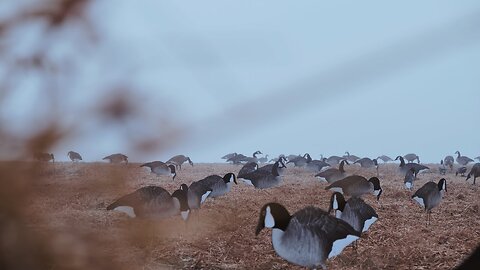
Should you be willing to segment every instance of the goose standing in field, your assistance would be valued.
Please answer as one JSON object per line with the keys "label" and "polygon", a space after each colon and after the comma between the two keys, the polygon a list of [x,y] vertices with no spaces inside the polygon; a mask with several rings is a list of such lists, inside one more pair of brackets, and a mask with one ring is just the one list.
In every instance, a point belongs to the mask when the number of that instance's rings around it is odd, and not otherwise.
{"label": "goose standing in field", "polygon": [[453,156],[446,156],[443,161],[444,161],[444,165],[450,168],[450,172],[451,171],[453,170],[454,160]]}
{"label": "goose standing in field", "polygon": [[388,161],[393,161],[393,159],[388,156],[384,155],[382,155],[376,158],[379,159],[383,161],[385,163],[390,162]]}
{"label": "goose standing in field", "polygon": [[336,165],[338,164],[343,160],[345,159],[342,157],[333,155],[333,156],[328,157],[325,161],[331,165]]}
{"label": "goose standing in field", "polygon": [[346,151],[344,156],[342,157],[348,161],[353,163],[354,162],[359,159],[360,159],[359,157],[355,155],[351,155],[348,151]]}
{"label": "goose standing in field", "polygon": [[369,168],[373,167],[378,166],[377,160],[375,159],[371,159],[367,157],[366,157],[359,159],[354,162],[354,164],[361,164],[359,165],[363,168]]}
{"label": "goose standing in field", "polygon": [[439,172],[441,175],[445,175],[447,170],[446,166],[445,165],[443,160],[441,160],[439,168]]}
{"label": "goose standing in field", "polygon": [[343,220],[352,226],[355,231],[360,232],[366,232],[372,224],[378,220],[378,216],[376,212],[370,205],[366,203],[360,198],[353,197],[346,201],[343,195],[338,192],[334,192],[331,197],[330,201],[329,210],[328,209],[329,215],[333,209],[336,217]]}
{"label": "goose standing in field", "polygon": [[254,171],[258,169],[259,167],[257,163],[255,162],[248,162],[239,170],[238,175],[239,178],[243,178],[241,177],[246,174]]}
{"label": "goose standing in field", "polygon": [[174,156],[164,163],[168,164],[172,164],[176,166],[174,167],[178,167],[181,171],[182,165],[183,163],[188,161],[189,164],[193,167],[194,165],[190,158],[184,155],[178,155]]}
{"label": "goose standing in field", "polygon": [[345,160],[341,160],[340,164],[338,169],[334,168],[330,168],[315,175],[315,177],[319,179],[320,181],[325,182],[332,183],[338,180],[343,179],[346,175],[346,171],[345,173],[344,166],[346,164],[350,164]]}
{"label": "goose standing in field", "polygon": [[268,156],[270,155],[266,154],[264,157],[258,158],[258,162],[263,164],[268,162]]}
{"label": "goose standing in field", "polygon": [[233,164],[241,164],[242,161],[248,157],[242,154],[237,154],[231,157],[226,160],[227,162],[231,162]]}
{"label": "goose standing in field", "polygon": [[286,162],[287,162],[285,157],[278,159],[274,164],[268,164],[257,169],[259,170],[269,172],[271,172],[274,165],[278,162],[278,166],[277,171],[280,176],[283,175],[286,168]]}
{"label": "goose standing in field", "polygon": [[457,151],[454,153],[458,155],[456,159],[457,163],[458,163],[463,166],[465,166],[469,163],[474,161],[470,158],[466,156],[461,156],[460,152],[458,151]]}
{"label": "goose standing in field", "polygon": [[113,154],[105,157],[101,160],[109,160],[110,163],[117,163],[126,162],[124,163],[128,164],[128,158],[127,156],[120,153],[115,153],[117,154]]}
{"label": "goose standing in field", "polygon": [[463,166],[461,167],[459,167],[456,171],[455,175],[458,176],[459,173],[460,175],[460,176],[464,177],[466,172],[467,172],[467,167]]}
{"label": "goose standing in field", "polygon": [[255,151],[252,155],[252,157],[247,157],[242,160],[242,161],[247,162],[258,162],[258,157],[256,156],[260,154],[264,154],[260,151]]}
{"label": "goose standing in field", "polygon": [[281,183],[282,178],[278,171],[280,161],[277,161],[273,166],[271,171],[259,170],[254,171],[249,173],[242,176],[241,180],[248,185],[252,185],[258,189],[265,189],[277,186]]}
{"label": "goose standing in field", "polygon": [[130,194],[125,195],[108,206],[106,210],[113,210],[123,212],[132,218],[137,217],[141,218],[158,219],[166,218],[180,214],[184,220],[187,220],[190,211],[187,199],[188,186],[182,184],[180,189],[177,190],[171,194],[166,190],[157,186],[149,186],[143,187]]}
{"label": "goose standing in field", "polygon": [[310,155],[307,153],[306,153],[302,156],[297,156],[288,160],[287,164],[289,163],[293,163],[295,167],[304,167],[307,163],[307,158],[310,158],[311,161],[311,159]]}
{"label": "goose standing in field", "polygon": [[420,206],[424,208],[427,213],[427,226],[430,221],[430,216],[431,210],[435,207],[440,203],[444,193],[447,191],[446,186],[446,181],[443,177],[437,184],[433,182],[428,182],[425,184],[412,195],[412,199],[420,205]]}
{"label": "goose standing in field", "polygon": [[330,190],[334,192],[339,192],[347,196],[356,197],[361,197],[362,195],[370,193],[376,196],[378,202],[383,189],[381,188],[379,179],[377,177],[373,177],[368,180],[365,177],[357,175],[352,175],[337,181],[326,187],[325,190]]}
{"label": "goose standing in field", "polygon": [[272,228],[272,244],[276,254],[291,263],[310,268],[316,268],[321,267],[326,270],[326,260],[341,254],[344,248],[356,240],[360,237],[360,232],[355,231],[348,223],[344,221],[329,215],[321,209],[315,207],[309,206],[291,215],[285,207],[277,203],[268,203],[261,208],[259,219],[255,234],[258,235],[263,228]]}
{"label": "goose standing in field", "polygon": [[79,161],[83,160],[82,159],[81,155],[78,153],[73,151],[69,151],[67,154],[69,158],[70,158],[72,162]]}
{"label": "goose standing in field", "polygon": [[419,162],[420,164],[419,156],[413,153],[410,153],[403,156],[403,158],[409,162],[407,163],[413,163],[416,159],[418,164]]}
{"label": "goose standing in field", "polygon": [[53,154],[51,153],[34,153],[34,159],[38,161],[48,162],[49,161],[55,162],[55,159]]}
{"label": "goose standing in field", "polygon": [[416,163],[405,163],[403,157],[401,156],[396,156],[398,157],[394,160],[400,160],[400,162],[399,169],[400,173],[404,174],[412,168],[415,170],[414,175],[416,180],[416,178],[418,173],[423,170],[428,170],[429,168],[429,167]]}
{"label": "goose standing in field", "polygon": [[230,153],[225,155],[222,157],[220,158],[223,159],[227,160],[229,159],[237,155],[237,154],[235,151],[234,153]]}
{"label": "goose standing in field", "polygon": [[326,161],[325,162],[326,158],[323,158],[323,160],[312,160],[312,159],[309,154],[307,157],[307,163],[305,166],[306,169],[312,172],[319,172],[325,167],[330,167],[330,163],[329,165]]}
{"label": "goose standing in field", "polygon": [[152,173],[156,174],[157,176],[164,175],[172,176],[172,180],[174,180],[176,176],[176,169],[174,165],[173,164],[169,164],[169,165],[163,162],[159,161],[155,161],[151,162],[145,163],[139,166],[142,167],[146,167],[150,168]]}
{"label": "goose standing in field", "polygon": [[410,168],[406,173],[404,179],[404,185],[407,190],[412,190],[412,189],[414,186],[415,175],[414,177],[415,170],[414,168]]}
{"label": "goose standing in field", "polygon": [[234,173],[227,173],[222,177],[218,175],[211,175],[204,178],[198,181],[193,182],[190,186],[188,190],[188,201],[190,208],[195,209],[200,208],[201,203],[203,203],[206,198],[214,198],[222,196],[229,192],[233,183],[237,184],[236,177]]}
{"label": "goose standing in field", "polygon": [[468,174],[466,178],[466,181],[472,177],[473,175],[473,185],[475,185],[476,176],[477,177],[479,177],[480,175],[480,163],[475,163]]}

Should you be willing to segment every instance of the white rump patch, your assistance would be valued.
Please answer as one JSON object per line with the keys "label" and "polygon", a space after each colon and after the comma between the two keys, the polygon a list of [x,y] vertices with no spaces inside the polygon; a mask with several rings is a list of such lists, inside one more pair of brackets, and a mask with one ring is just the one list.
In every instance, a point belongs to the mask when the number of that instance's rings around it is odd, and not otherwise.
{"label": "white rump patch", "polygon": [[365,221],[362,232],[366,232],[372,224],[376,222],[379,219],[375,217],[373,217]]}
{"label": "white rump patch", "polygon": [[189,215],[190,210],[186,210],[188,211],[181,211],[181,215],[183,220],[187,220],[187,219]]}
{"label": "white rump patch", "polygon": [[201,196],[201,203],[205,203],[204,202],[209,195],[210,195],[211,191],[207,191],[206,193]]}
{"label": "white rump patch", "polygon": [[238,180],[242,180],[245,184],[253,186],[253,184],[251,180],[241,178]]}
{"label": "white rump patch", "polygon": [[332,249],[328,256],[329,259],[338,255],[342,252],[344,248],[359,238],[358,236],[350,235],[349,235],[345,238],[336,240],[333,243]]}
{"label": "white rump patch", "polygon": [[416,196],[412,198],[414,199],[412,200],[414,200],[423,207],[425,207],[423,198],[421,198],[417,196]]}
{"label": "white rump patch", "polygon": [[269,206],[267,206],[266,210],[265,219],[264,221],[265,227],[269,228],[273,228],[275,226],[275,222],[273,217],[271,213],[271,210]]}
{"label": "white rump patch", "polygon": [[136,217],[133,207],[127,206],[120,206],[115,208],[112,210],[122,212],[127,214],[129,217],[134,218]]}
{"label": "white rump patch", "polygon": [[316,176],[317,180],[318,178],[320,182],[327,182],[326,178],[320,176]]}
{"label": "white rump patch", "polygon": [[329,189],[334,192],[338,192],[342,194],[343,194],[343,189],[340,187],[334,187]]}
{"label": "white rump patch", "polygon": [[410,182],[405,182],[405,186],[407,190],[408,188],[410,191],[413,187],[413,184]]}

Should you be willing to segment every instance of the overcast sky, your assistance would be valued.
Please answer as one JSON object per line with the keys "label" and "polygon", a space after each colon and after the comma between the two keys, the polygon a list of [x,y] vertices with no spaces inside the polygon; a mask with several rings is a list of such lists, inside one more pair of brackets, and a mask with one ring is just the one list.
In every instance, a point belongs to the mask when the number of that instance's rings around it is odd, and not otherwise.
{"label": "overcast sky", "polygon": [[[222,155],[233,151],[249,155],[257,149],[269,155],[310,153],[312,157],[341,155],[347,150],[359,156],[377,157],[382,154],[393,156],[414,152],[419,154],[422,162],[436,162],[458,150],[472,158],[480,155],[478,116],[480,112],[480,3],[476,1],[404,1],[396,3],[384,1],[189,1],[129,1],[106,0],[93,2],[88,12],[100,38],[94,50],[74,57],[80,64],[73,83],[62,89],[60,115],[66,126],[77,126],[75,134],[52,150],[59,160],[67,160],[66,152],[73,150],[80,152],[86,161],[96,161],[111,153],[124,152],[134,161],[165,160],[175,154],[187,154],[196,162],[218,162]],[[87,113],[100,98],[114,97],[117,93],[104,89],[119,82],[125,82],[134,87],[142,116],[133,125],[105,125]],[[32,111],[46,101],[32,78],[27,76],[21,80],[21,90],[8,97],[0,111],[14,133],[27,133],[40,123],[41,114]],[[135,152],[124,133],[155,137],[156,129],[152,128],[163,116],[182,128],[182,136],[164,148],[145,153]],[[52,45],[51,55],[60,59],[78,50],[79,35],[73,27],[59,33]],[[35,26],[27,26],[14,40],[19,43],[18,54],[29,50],[41,31]],[[0,7],[0,18],[15,10],[4,2]]]}

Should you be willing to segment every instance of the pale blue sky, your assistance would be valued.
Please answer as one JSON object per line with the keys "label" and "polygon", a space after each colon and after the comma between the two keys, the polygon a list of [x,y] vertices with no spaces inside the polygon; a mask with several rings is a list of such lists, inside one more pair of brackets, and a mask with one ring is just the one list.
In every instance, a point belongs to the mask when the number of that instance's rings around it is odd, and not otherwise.
{"label": "pale blue sky", "polygon": [[[194,161],[213,162],[226,153],[235,151],[249,154],[256,150],[273,155],[310,152],[312,156],[342,154],[347,150],[356,155],[374,157],[383,154],[394,155],[417,152],[423,161],[436,162],[457,150],[472,157],[480,155],[479,129],[472,124],[480,113],[480,33],[471,29],[480,29],[480,20],[471,19],[480,13],[480,3],[476,1],[404,1],[397,3],[382,1],[223,1],[126,1],[106,0],[93,3],[88,13],[98,31],[99,41],[96,47],[84,49],[81,32],[74,26],[52,37],[50,53],[56,59],[73,59],[79,63],[74,76],[59,79],[61,103],[57,109],[67,127],[76,126],[74,137],[52,150],[59,160],[66,159],[65,153],[72,149],[82,153],[87,161],[95,161],[110,153],[123,152],[136,161],[156,159],[163,160],[176,153],[188,154]],[[7,99],[0,112],[11,129],[20,134],[35,129],[45,116],[36,107],[50,102],[43,99],[34,75],[21,77],[21,89]],[[142,119],[126,125],[106,125],[89,113],[101,96],[115,95],[104,89],[124,81],[138,90]],[[146,154],[135,152],[128,140],[132,134],[155,138],[156,132],[164,132],[157,121],[160,116],[166,116],[188,131],[178,143]],[[15,51],[20,55],[29,51],[38,39],[40,26],[26,26],[21,35],[11,37],[11,41],[19,44]],[[6,5],[0,4],[0,17],[8,13]]]}

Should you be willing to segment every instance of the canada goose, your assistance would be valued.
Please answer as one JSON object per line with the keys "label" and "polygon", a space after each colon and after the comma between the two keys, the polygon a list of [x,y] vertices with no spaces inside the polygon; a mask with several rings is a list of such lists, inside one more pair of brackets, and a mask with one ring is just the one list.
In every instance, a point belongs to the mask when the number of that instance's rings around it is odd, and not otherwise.
{"label": "canada goose", "polygon": [[298,156],[294,158],[288,160],[287,164],[289,163],[293,163],[295,167],[304,167],[307,163],[307,158],[310,158],[311,161],[311,159],[310,155],[307,153],[306,153],[302,156]]}
{"label": "canada goose", "polygon": [[393,159],[388,156],[384,155],[380,155],[382,156],[377,157],[377,159],[381,159],[384,163],[386,163],[390,161],[393,161]]}
{"label": "canada goose", "polygon": [[346,151],[344,156],[342,157],[348,161],[353,162],[354,162],[359,159],[360,159],[359,157],[355,155],[351,155],[348,151]]}
{"label": "canada goose", "polygon": [[225,159],[227,160],[237,155],[237,154],[235,151],[234,153],[230,153],[225,155],[222,157],[221,158],[221,159]]}
{"label": "canada goose", "polygon": [[454,160],[453,156],[446,156],[444,159],[444,165],[450,168],[451,172],[453,170]]}
{"label": "canada goose", "polygon": [[76,152],[73,151],[69,151],[67,154],[68,156],[73,162],[82,160],[82,158],[80,154]]}
{"label": "canada goose", "polygon": [[463,166],[461,167],[459,167],[456,171],[455,175],[458,176],[459,173],[462,177],[464,177],[466,172],[467,172],[467,167]]}
{"label": "canada goose", "polygon": [[163,175],[167,175],[172,176],[172,180],[174,180],[176,176],[176,170],[174,165],[173,164],[169,164],[169,165],[163,162],[159,161],[154,161],[152,162],[145,163],[139,166],[142,167],[148,167],[150,168],[152,173],[154,173],[158,176]]}
{"label": "canada goose", "polygon": [[474,180],[473,181],[474,186],[475,184],[476,177],[479,177],[480,175],[480,163],[475,163],[468,174],[466,178],[466,180],[470,179],[473,175]]}
{"label": "canada goose", "polygon": [[243,166],[238,173],[238,177],[241,178],[242,178],[242,176],[246,174],[254,171],[258,169],[258,164],[255,162],[249,162],[244,165]]}
{"label": "canada goose", "polygon": [[347,196],[359,197],[365,194],[370,193],[377,197],[377,201],[378,201],[382,192],[382,188],[381,188],[379,179],[377,177],[373,177],[368,180],[365,177],[357,175],[352,175],[334,182],[330,185],[325,188],[325,190],[330,190],[334,192],[339,192]]}
{"label": "canada goose", "polygon": [[447,170],[443,160],[441,160],[439,168],[439,172],[441,175],[445,175]]}
{"label": "canada goose", "polygon": [[447,191],[445,178],[441,178],[437,184],[433,182],[428,182],[425,184],[412,195],[412,199],[417,202],[420,206],[424,208],[427,213],[427,224],[429,224],[430,218],[430,214],[431,210],[439,204],[443,196],[443,193]]}
{"label": "canada goose", "polygon": [[289,155],[285,158],[289,161],[297,158],[298,157],[302,157],[302,155],[297,155],[291,154]]}
{"label": "canada goose", "polygon": [[113,210],[123,212],[132,218],[136,217],[143,218],[160,219],[169,217],[180,214],[184,220],[187,220],[190,209],[189,208],[187,198],[188,186],[182,184],[181,188],[177,190],[170,195],[170,193],[161,187],[155,186],[149,186],[143,187],[130,194],[125,195],[108,206],[106,210]]}
{"label": "canada goose", "polygon": [[474,161],[470,158],[466,156],[461,156],[460,152],[458,151],[457,151],[454,153],[458,155],[456,159],[457,163],[458,163],[463,166],[465,166],[469,163]]}
{"label": "canada goose", "polygon": [[258,160],[257,155],[260,154],[264,154],[260,151],[255,151],[252,155],[252,157],[247,157],[242,160],[242,161],[249,162],[258,162]]}
{"label": "canada goose", "polygon": [[111,164],[112,163],[120,163],[124,161],[125,161],[126,164],[128,164],[128,158],[127,156],[120,153],[115,153],[117,154],[114,154],[104,157],[103,160],[109,160]]}
{"label": "canada goose", "polygon": [[480,243],[476,248],[475,250],[472,250],[471,254],[467,257],[463,259],[462,263],[455,268],[454,270],[470,270],[477,269],[480,264]]}
{"label": "canada goose", "polygon": [[277,158],[273,158],[270,160],[268,161],[271,162],[275,162],[279,160],[280,159],[281,159],[286,163],[288,161],[286,157],[284,156],[286,155],[280,154]]}
{"label": "canada goose", "polygon": [[331,157],[327,158],[326,162],[330,164],[331,165],[335,165],[339,164],[343,159],[344,161],[344,158],[339,156],[329,156]]}
{"label": "canada goose", "polygon": [[264,164],[262,163],[267,163],[268,161],[268,156],[270,155],[266,154],[264,157],[258,158],[258,162]]}
{"label": "canada goose", "polygon": [[394,160],[400,160],[399,171],[403,174],[404,174],[409,170],[412,168],[415,170],[414,175],[416,180],[417,175],[420,171],[429,169],[428,167],[417,163],[407,163],[406,165],[402,156],[396,156],[398,157]]}
{"label": "canada goose", "polygon": [[241,180],[248,185],[252,185],[256,188],[261,189],[265,189],[273,187],[279,185],[281,181],[281,177],[278,171],[280,161],[277,161],[273,166],[271,171],[259,170],[254,171],[249,173],[242,176]]}
{"label": "canada goose", "polygon": [[278,162],[278,166],[277,171],[279,175],[283,175],[286,168],[286,160],[283,156],[283,158],[281,158],[273,164],[269,164],[261,167],[256,170],[259,170],[269,172],[271,172],[273,167],[276,165],[274,164]]}
{"label": "canada goose", "polygon": [[366,203],[360,198],[353,197],[346,201],[343,195],[338,192],[334,192],[331,197],[328,213],[330,213],[333,209],[335,212],[335,216],[343,220],[352,226],[355,231],[362,232],[366,232],[372,224],[376,222],[378,218],[378,216],[376,212],[370,205]]}
{"label": "canada goose", "polygon": [[259,219],[255,234],[258,235],[263,228],[272,228],[272,244],[275,251],[279,256],[291,263],[302,266],[312,268],[321,267],[326,270],[326,260],[340,254],[346,246],[358,239],[360,236],[360,232],[355,231],[348,223],[344,221],[329,215],[324,210],[311,206],[309,206],[291,215],[289,213],[284,206],[277,203],[267,203],[261,209]]}
{"label": "canada goose", "polygon": [[237,154],[233,156],[232,156],[226,160],[228,161],[226,162],[232,162],[232,164],[240,164],[243,160],[247,158],[245,155],[241,154]]}
{"label": "canada goose", "polygon": [[418,163],[420,163],[419,156],[413,153],[410,153],[403,156],[403,158],[409,162],[407,163],[411,163],[415,161],[416,159]]}
{"label": "canada goose", "polygon": [[405,188],[409,190],[413,190],[412,189],[414,185],[415,175],[414,177],[415,170],[414,168],[410,168],[405,174],[404,181]]}
{"label": "canada goose", "polygon": [[48,162],[48,161],[52,160],[53,163],[55,160],[54,155],[51,153],[34,153],[34,159],[38,161]]}
{"label": "canada goose", "polygon": [[164,163],[171,164],[172,164],[179,168],[181,171],[182,165],[183,163],[188,161],[189,164],[193,167],[194,165],[190,158],[184,155],[178,155],[174,156]]}
{"label": "canada goose", "polygon": [[354,164],[361,164],[359,165],[363,168],[370,168],[375,166],[376,168],[378,165],[377,161],[378,160],[374,159],[373,160],[367,157],[366,157],[359,159],[354,162]]}
{"label": "canada goose", "polygon": [[346,175],[346,171],[345,173],[344,166],[346,164],[350,164],[345,160],[341,160],[340,164],[338,169],[334,168],[330,168],[315,175],[315,177],[319,179],[324,182],[332,183],[340,179],[343,179]]}
{"label": "canada goose", "polygon": [[210,197],[214,198],[222,196],[229,192],[233,183],[237,184],[236,178],[235,174],[231,173],[227,173],[222,177],[218,175],[211,175],[204,178],[191,184],[188,190],[188,203],[191,209],[196,209],[200,207],[200,204],[204,202],[206,198]]}
{"label": "canada goose", "polygon": [[326,158],[323,158],[323,160],[312,160],[312,159],[309,154],[307,157],[307,162],[305,168],[310,171],[313,172],[317,172],[321,171],[324,167],[330,167],[330,163],[329,165],[326,161],[325,162]]}

